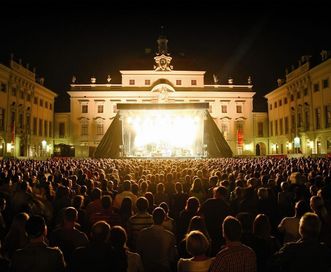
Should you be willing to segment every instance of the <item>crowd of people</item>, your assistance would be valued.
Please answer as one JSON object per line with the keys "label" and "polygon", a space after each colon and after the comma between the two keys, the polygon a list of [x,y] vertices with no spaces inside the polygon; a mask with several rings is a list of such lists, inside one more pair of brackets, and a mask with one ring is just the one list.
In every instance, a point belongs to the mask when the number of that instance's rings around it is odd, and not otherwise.
{"label": "crowd of people", "polygon": [[222,158],[173,160],[123,159],[87,159],[53,158],[45,161],[9,159],[0,160],[0,271],[30,271],[79,272],[90,271],[157,272],[278,271],[331,271],[331,158]]}

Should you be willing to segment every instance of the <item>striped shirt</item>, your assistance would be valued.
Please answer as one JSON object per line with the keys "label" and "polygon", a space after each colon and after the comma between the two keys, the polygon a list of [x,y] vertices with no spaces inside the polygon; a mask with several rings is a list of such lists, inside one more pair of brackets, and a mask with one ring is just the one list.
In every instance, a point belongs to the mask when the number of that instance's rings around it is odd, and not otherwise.
{"label": "striped shirt", "polygon": [[130,217],[128,221],[128,230],[129,242],[134,249],[136,245],[136,241],[139,231],[143,229],[144,228],[149,227],[153,225],[153,220],[152,215],[147,212],[142,212],[144,213],[138,213]]}
{"label": "striped shirt", "polygon": [[210,272],[220,272],[218,271],[227,272],[256,272],[256,256],[254,251],[250,248],[244,245],[239,242],[229,242],[217,255],[213,264],[211,268]]}

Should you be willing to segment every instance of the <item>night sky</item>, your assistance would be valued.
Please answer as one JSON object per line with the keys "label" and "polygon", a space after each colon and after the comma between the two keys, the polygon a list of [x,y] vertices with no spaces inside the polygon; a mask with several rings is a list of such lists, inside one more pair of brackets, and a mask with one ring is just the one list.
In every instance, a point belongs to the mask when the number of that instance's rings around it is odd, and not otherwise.
{"label": "night sky", "polygon": [[169,41],[168,46],[175,70],[206,70],[206,84],[212,84],[212,74],[218,75],[221,84],[226,84],[228,77],[233,77],[235,84],[246,84],[248,76],[252,77],[255,94],[254,111],[266,110],[264,95],[275,88],[277,78],[285,78],[285,69],[297,64],[302,55],[312,55],[314,61],[319,62],[320,58],[319,52],[324,49],[331,50],[331,37],[329,8],[321,2],[308,3],[302,2],[295,8],[286,2],[266,5],[241,3],[220,5],[215,2],[204,2],[198,5],[193,2],[185,2],[181,4],[163,1],[155,1],[136,4],[108,4],[97,2],[84,3],[72,2],[46,5],[45,3],[32,3],[28,5],[14,4],[1,7],[0,24],[1,28],[0,51],[0,62],[7,64],[13,52],[15,60],[22,59],[22,64],[37,68],[37,76],[45,76],[45,85],[59,95],[54,108],[58,112],[69,111],[69,97],[66,92],[74,74],[78,83],[90,83],[90,76],[96,76],[98,83],[105,83],[108,73],[112,78],[112,83],[120,83],[119,69],[153,69],[153,58],[157,48],[156,41],[161,31],[161,25]]}

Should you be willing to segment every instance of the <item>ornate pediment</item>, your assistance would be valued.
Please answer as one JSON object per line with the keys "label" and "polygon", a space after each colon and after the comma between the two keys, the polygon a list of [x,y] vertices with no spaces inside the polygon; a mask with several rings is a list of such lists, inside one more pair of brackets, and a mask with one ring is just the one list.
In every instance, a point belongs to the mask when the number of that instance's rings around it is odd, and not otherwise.
{"label": "ornate pediment", "polygon": [[173,67],[170,63],[172,59],[173,58],[168,55],[162,54],[161,55],[157,55],[154,59],[156,63],[156,65],[154,65],[154,70],[157,71],[170,71],[174,68]]}

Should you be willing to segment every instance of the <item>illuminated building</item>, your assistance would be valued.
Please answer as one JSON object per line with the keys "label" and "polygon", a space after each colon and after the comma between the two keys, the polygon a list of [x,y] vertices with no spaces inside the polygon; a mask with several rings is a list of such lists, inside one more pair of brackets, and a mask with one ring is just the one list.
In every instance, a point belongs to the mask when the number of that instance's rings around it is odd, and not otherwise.
{"label": "illuminated building", "polygon": [[266,95],[268,102],[269,134],[270,135],[269,154],[298,154],[307,156],[331,153],[331,89],[330,85],[331,65],[330,52],[321,51],[322,62],[313,67],[310,56],[303,56],[300,60],[297,68],[292,67],[292,71],[286,74],[286,81],[278,79],[278,87]]}
{"label": "illuminated building", "polygon": [[[249,77],[248,83],[244,85],[234,84],[233,78],[224,84],[219,83],[215,77],[213,84],[205,84],[205,71],[190,71],[176,70],[171,64],[172,58],[168,52],[167,47],[168,40],[162,35],[158,40],[158,52],[154,58],[155,64],[153,70],[121,70],[121,83],[113,83],[109,75],[103,84],[94,77],[91,78],[91,83],[85,84],[77,84],[75,76],[68,92],[70,99],[70,112],[55,114],[55,143],[70,145],[74,151],[76,157],[84,157],[93,156],[94,152],[114,119],[118,110],[116,105],[123,104],[167,103],[171,104],[182,103],[209,103],[209,112],[231,149],[234,155],[255,155],[255,150],[260,141],[261,146],[267,146],[266,129],[266,113],[253,113],[253,97],[255,93],[252,89],[253,86]],[[260,130],[260,138],[255,139],[255,134]],[[171,131],[174,136],[180,131]],[[259,128],[253,121],[260,122]],[[161,122],[158,127],[163,127]],[[183,140],[178,137],[178,141]]]}
{"label": "illuminated building", "polygon": [[21,59],[18,63],[14,61],[12,56],[8,67],[0,63],[0,157],[6,156],[35,158],[48,157],[53,153],[54,100],[57,94],[43,86],[44,82],[43,78],[36,78],[36,72],[30,70],[28,64],[25,68],[21,63]]}

